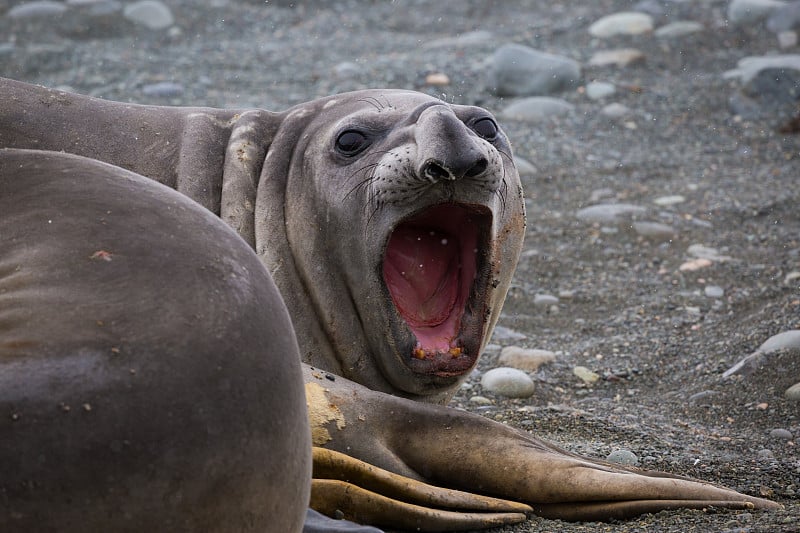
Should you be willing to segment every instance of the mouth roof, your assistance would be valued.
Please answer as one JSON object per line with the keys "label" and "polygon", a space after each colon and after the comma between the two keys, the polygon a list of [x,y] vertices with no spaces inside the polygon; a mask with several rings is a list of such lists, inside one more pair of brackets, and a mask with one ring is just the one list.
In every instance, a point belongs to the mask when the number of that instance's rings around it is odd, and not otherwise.
{"label": "mouth roof", "polygon": [[[417,360],[429,360],[425,367],[427,371],[454,373],[466,371],[477,356],[476,352],[467,354],[461,338],[462,324],[479,268],[480,255],[479,246],[482,229],[486,227],[488,217],[475,208],[456,204],[441,204],[403,221],[395,229],[389,238],[383,263],[383,277],[397,311],[416,338],[416,344],[410,355]],[[472,341],[472,351],[477,352],[477,347]]]}

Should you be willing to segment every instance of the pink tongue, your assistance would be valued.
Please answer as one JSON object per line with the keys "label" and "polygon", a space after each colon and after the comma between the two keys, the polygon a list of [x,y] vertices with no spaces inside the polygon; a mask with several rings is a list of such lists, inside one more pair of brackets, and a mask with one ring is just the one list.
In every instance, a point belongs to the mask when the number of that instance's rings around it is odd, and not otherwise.
{"label": "pink tongue", "polygon": [[458,269],[458,245],[456,240],[443,233],[424,228],[402,227],[394,231],[389,241],[383,266],[384,277],[395,305],[407,322],[413,327],[438,325],[448,319],[457,297],[459,276]]}

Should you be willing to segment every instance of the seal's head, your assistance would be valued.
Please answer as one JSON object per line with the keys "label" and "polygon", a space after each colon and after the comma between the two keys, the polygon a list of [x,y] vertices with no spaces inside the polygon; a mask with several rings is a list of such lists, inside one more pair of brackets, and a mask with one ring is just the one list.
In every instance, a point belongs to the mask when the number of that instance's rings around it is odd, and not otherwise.
{"label": "seal's head", "polygon": [[[318,100],[290,110],[281,127],[291,129],[295,137],[284,194],[286,241],[293,264],[279,255],[267,260],[279,286],[298,302],[287,301],[296,327],[314,324],[307,332],[299,328],[297,335],[305,360],[375,389],[435,401],[445,401],[476,363],[498,317],[517,260],[524,231],[524,206],[518,174],[513,164],[509,142],[490,113],[478,107],[452,105],[419,93],[400,91],[361,91]],[[277,148],[273,142],[259,189],[259,201],[269,176],[270,158]],[[274,245],[256,246],[263,255]]]}

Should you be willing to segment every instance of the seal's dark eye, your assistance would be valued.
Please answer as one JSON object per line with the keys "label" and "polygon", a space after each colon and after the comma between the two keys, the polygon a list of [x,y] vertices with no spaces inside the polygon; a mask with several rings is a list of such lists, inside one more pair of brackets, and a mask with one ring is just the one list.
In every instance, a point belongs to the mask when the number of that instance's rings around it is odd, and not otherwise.
{"label": "seal's dark eye", "polygon": [[347,130],[341,133],[340,133],[336,140],[336,148],[342,155],[351,156],[355,155],[367,147],[368,143],[365,135],[358,131],[352,130]]}
{"label": "seal's dark eye", "polygon": [[495,122],[490,118],[482,118],[473,123],[472,128],[480,137],[490,141],[496,139],[498,132],[498,128]]}

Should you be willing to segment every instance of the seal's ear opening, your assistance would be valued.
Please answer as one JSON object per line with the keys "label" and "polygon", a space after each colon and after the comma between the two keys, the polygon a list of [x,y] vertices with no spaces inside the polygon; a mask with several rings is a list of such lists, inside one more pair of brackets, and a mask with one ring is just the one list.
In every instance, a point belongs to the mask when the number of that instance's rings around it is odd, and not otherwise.
{"label": "seal's ear opening", "polygon": [[487,271],[489,248],[487,239],[491,228],[491,215],[481,207],[456,204],[440,204],[404,220],[395,227],[388,240],[382,266],[383,278],[396,310],[416,339],[416,345],[409,349],[409,364],[415,371],[445,375],[459,375],[469,370],[476,360],[483,334],[483,308],[489,283],[481,273]]}

